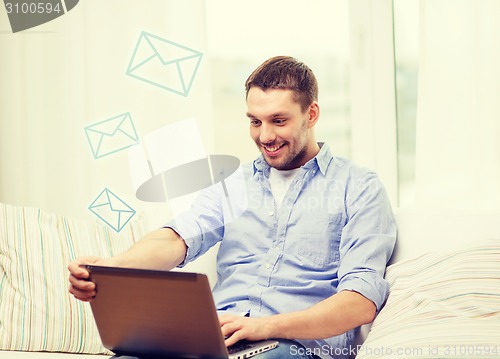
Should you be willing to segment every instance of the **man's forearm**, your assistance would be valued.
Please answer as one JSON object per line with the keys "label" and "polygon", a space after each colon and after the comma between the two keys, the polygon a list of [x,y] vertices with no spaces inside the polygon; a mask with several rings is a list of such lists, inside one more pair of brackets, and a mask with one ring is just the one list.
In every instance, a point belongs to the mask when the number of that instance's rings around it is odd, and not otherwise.
{"label": "man's forearm", "polygon": [[169,228],[162,228],[149,233],[125,252],[121,254],[111,258],[107,261],[109,265],[121,267],[130,267],[146,269],[165,270],[169,270],[180,264],[185,259],[187,248],[183,239],[174,231]]}
{"label": "man's forearm", "polygon": [[351,291],[342,291],[305,310],[297,312],[276,315],[268,318],[269,337],[293,339],[313,339],[326,338],[342,334],[349,330],[368,323],[372,322],[376,313],[376,307],[374,303],[358,293]]}

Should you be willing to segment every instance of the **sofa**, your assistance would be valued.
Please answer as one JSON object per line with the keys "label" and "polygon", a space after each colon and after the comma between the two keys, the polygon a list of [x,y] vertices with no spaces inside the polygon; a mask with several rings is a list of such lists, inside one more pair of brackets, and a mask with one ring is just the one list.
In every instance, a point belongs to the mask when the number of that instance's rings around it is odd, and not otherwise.
{"label": "sofa", "polygon": [[[395,209],[398,226],[398,242],[385,276],[391,285],[391,293],[385,305],[373,323],[360,329],[357,347],[349,353],[358,358],[385,358],[393,356],[400,358],[500,358],[500,211],[470,211]],[[109,256],[121,252],[140,239],[149,228],[145,228],[143,217],[139,216],[118,233],[100,222],[73,219],[45,212],[37,208],[19,207],[0,203],[0,359],[43,359],[108,358],[113,354],[102,347],[89,305],[75,300],[68,292],[67,265],[73,258],[83,255]],[[215,250],[201,261],[183,270],[205,272],[213,282],[215,277],[214,270]],[[334,353],[334,348],[324,348],[325,353]]]}
{"label": "sofa", "polygon": [[376,358],[500,358],[500,211],[473,210],[397,209],[395,213],[398,226],[398,241],[385,275],[390,285],[390,295],[384,306],[372,324],[361,333],[360,345],[357,349],[357,359]]}

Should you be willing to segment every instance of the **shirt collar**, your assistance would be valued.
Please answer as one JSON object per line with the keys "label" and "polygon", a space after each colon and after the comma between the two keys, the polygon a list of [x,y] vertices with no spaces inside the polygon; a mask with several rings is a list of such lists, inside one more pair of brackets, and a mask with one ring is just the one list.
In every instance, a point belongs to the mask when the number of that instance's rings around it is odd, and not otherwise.
{"label": "shirt collar", "polygon": [[[322,142],[319,142],[320,150],[316,156],[301,167],[306,170],[310,170],[318,167],[320,171],[324,176],[328,167],[333,158],[328,145]],[[270,167],[264,159],[261,154],[253,163],[254,170],[254,174],[260,172],[267,176],[269,175]]]}

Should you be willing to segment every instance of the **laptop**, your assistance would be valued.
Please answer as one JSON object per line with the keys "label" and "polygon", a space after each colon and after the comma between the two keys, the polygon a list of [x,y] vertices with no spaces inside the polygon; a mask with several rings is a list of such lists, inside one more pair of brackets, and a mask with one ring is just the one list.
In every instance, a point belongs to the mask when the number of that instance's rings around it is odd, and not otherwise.
{"label": "laptop", "polygon": [[96,296],[90,304],[102,343],[106,348],[115,353],[115,357],[123,356],[144,358],[176,358],[241,359],[250,357],[276,347],[279,343],[274,340],[239,342],[228,349],[225,345],[207,276],[203,274],[171,271],[161,271],[86,265],[90,273],[90,280],[96,284]]}

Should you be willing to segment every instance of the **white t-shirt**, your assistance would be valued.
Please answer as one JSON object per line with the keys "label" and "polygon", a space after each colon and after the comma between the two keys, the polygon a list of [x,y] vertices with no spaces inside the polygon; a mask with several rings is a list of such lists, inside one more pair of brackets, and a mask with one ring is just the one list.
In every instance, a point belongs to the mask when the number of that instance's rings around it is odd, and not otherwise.
{"label": "white t-shirt", "polygon": [[295,175],[299,172],[300,168],[289,170],[278,170],[272,167],[270,169],[269,182],[270,180],[271,190],[275,200],[277,208],[279,208],[286,193]]}

